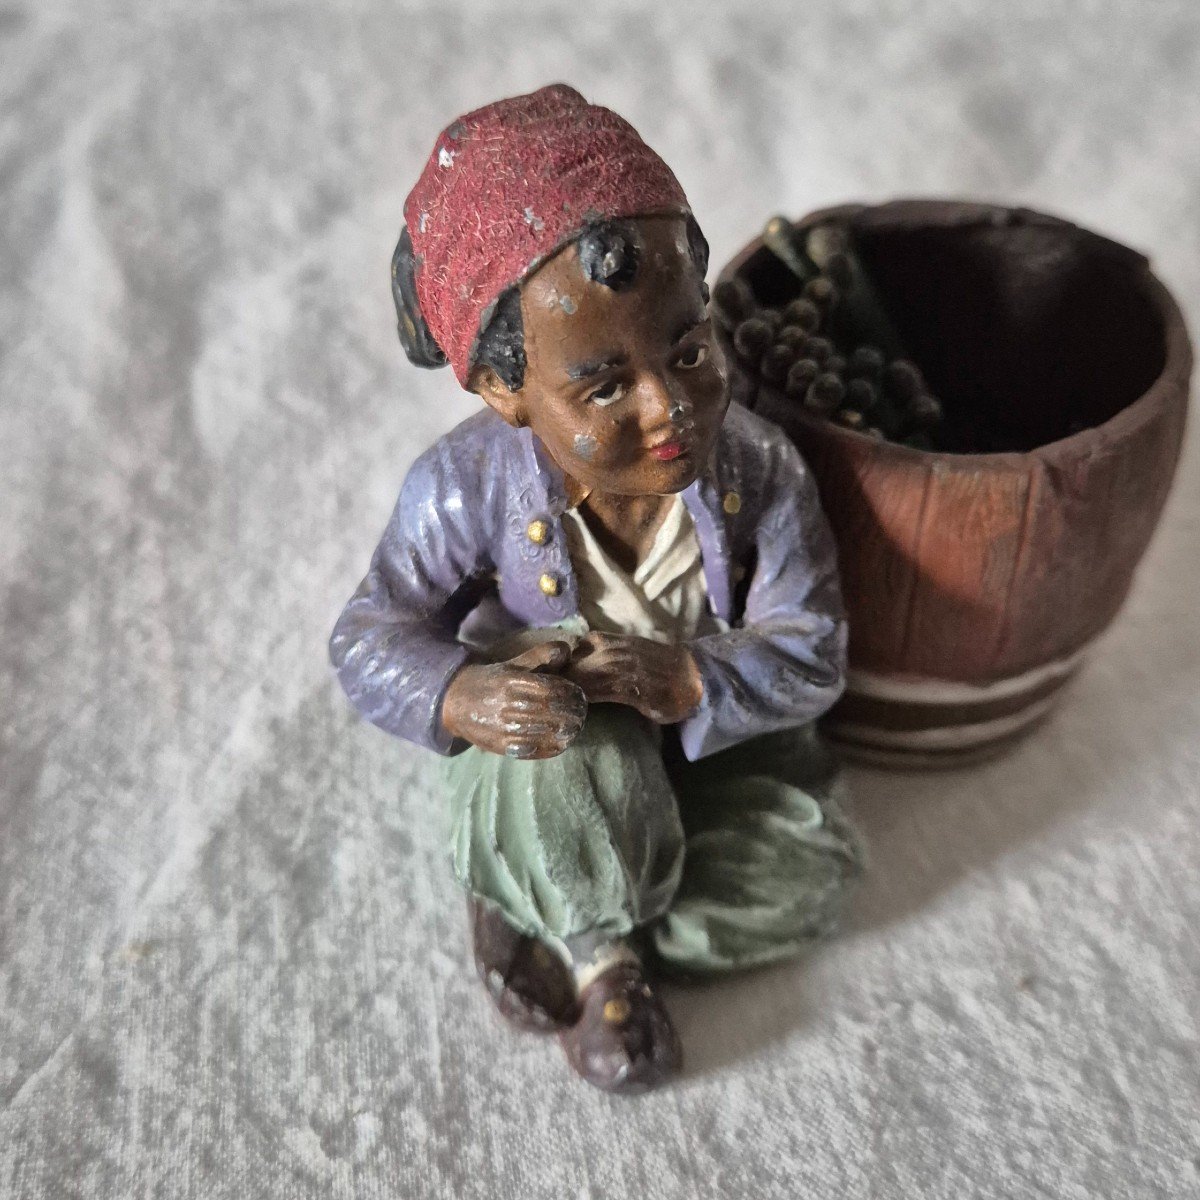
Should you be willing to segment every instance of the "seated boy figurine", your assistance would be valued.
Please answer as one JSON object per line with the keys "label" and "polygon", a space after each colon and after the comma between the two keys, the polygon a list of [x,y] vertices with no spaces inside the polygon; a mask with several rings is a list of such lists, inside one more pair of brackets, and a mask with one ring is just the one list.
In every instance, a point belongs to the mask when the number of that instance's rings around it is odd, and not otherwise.
{"label": "seated boy figurine", "polygon": [[782,432],[729,401],[727,370],[707,316],[707,245],[672,172],[623,119],[561,84],[472,111],[445,129],[408,201],[392,274],[403,345],[418,366],[451,365],[459,381],[488,405],[425,451],[412,467],[366,577],[336,624],[330,654],[352,703],[375,725],[444,755],[454,873],[469,895],[477,965],[501,1012],[524,1027],[556,1030],[571,1065],[592,1084],[616,1092],[641,1092],[679,1069],[679,1041],[649,977],[655,969],[700,976],[773,962],[797,953],[832,927],[859,860],[855,841],[836,804],[837,766],[812,725],[843,690],[846,638],[832,539],[809,471]]}

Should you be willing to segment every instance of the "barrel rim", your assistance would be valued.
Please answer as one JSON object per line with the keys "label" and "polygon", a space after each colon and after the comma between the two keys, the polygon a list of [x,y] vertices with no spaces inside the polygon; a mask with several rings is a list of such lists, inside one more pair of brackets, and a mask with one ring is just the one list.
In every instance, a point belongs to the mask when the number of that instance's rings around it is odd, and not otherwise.
{"label": "barrel rim", "polygon": [[[826,220],[868,220],[872,228],[921,224],[951,228],[1006,224],[1054,224],[1081,230],[1123,253],[1138,270],[1149,299],[1162,321],[1165,347],[1163,369],[1143,394],[1105,421],[1025,451],[958,453],[923,449],[883,441],[797,409],[795,416],[799,424],[820,436],[843,442],[848,448],[872,450],[874,457],[934,465],[940,470],[1025,470],[1033,460],[1056,465],[1084,458],[1132,435],[1138,428],[1178,406],[1186,412],[1193,361],[1192,347],[1183,312],[1172,293],[1153,271],[1147,258],[1132,248],[1069,220],[1027,207],[948,198],[899,198],[875,204],[847,203],[817,209],[792,222],[798,230]],[[758,235],[731,258],[718,275],[718,282],[732,278],[764,244]],[[767,381],[757,380],[758,387],[775,391]]]}

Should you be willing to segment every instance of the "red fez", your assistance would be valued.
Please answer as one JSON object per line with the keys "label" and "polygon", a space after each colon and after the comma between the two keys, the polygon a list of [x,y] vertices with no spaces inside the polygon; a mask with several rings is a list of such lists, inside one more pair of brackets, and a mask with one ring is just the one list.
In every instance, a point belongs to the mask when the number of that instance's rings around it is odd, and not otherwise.
{"label": "red fez", "polygon": [[588,103],[574,88],[557,83],[526,95],[501,100],[462,116],[442,132],[417,183],[403,207],[417,265],[416,288],[422,315],[461,383],[466,386],[472,350],[500,295],[595,221],[659,213],[690,213],[684,192],[670,169],[623,118],[606,108]]}

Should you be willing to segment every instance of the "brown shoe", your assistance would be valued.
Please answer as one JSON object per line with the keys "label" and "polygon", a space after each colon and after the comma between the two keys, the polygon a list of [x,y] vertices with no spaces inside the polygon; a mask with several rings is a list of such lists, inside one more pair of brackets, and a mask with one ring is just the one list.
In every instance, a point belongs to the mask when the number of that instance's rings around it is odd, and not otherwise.
{"label": "brown shoe", "polygon": [[609,1092],[628,1095],[643,1093],[674,1076],[681,1067],[683,1053],[670,1018],[636,962],[622,962],[603,972],[584,988],[579,998],[580,1016],[574,1025],[558,1034],[570,1065],[591,1085]]}
{"label": "brown shoe", "polygon": [[574,1021],[577,1011],[574,984],[570,970],[560,957],[544,944],[519,932],[493,906],[468,898],[468,913],[472,932],[474,959],[481,980],[500,1013],[513,1024],[525,1030],[549,1032],[567,1027]]}

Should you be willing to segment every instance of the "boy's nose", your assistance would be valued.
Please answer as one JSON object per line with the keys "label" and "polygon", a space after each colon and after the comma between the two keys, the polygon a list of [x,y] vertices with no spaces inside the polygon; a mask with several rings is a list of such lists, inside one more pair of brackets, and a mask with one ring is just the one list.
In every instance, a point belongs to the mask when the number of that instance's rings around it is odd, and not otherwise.
{"label": "boy's nose", "polygon": [[652,427],[664,419],[674,425],[684,425],[692,419],[693,405],[685,390],[677,381],[668,379],[658,374],[646,374],[640,386],[643,396],[643,407],[647,417],[647,424]]}

